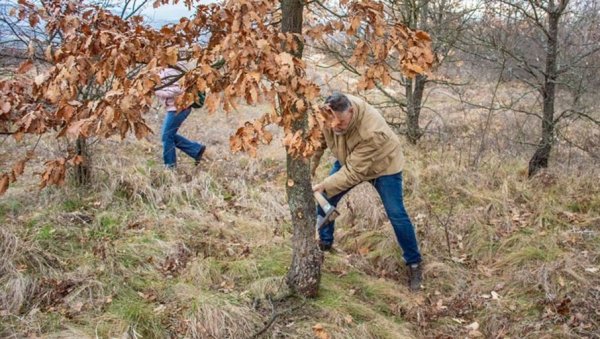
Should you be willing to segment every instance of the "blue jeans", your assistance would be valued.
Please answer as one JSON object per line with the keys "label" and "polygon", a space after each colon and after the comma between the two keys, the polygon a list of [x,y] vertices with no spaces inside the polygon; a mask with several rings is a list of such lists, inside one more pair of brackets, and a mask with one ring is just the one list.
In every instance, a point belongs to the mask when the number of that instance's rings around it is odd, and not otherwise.
{"label": "blue jeans", "polygon": [[[390,175],[381,176],[371,181],[381,198],[387,215],[390,220],[398,242],[403,250],[403,257],[407,265],[421,262],[421,256],[418,245],[414,228],[403,204],[402,177],[402,172]],[[335,222],[330,222],[323,227],[319,232],[320,241],[329,244],[333,243],[334,235]],[[328,199],[331,204],[336,206],[349,189]],[[342,166],[337,160],[330,171],[330,175],[336,173]],[[318,206],[317,213],[322,216],[325,215],[324,211]]]}
{"label": "blue jeans", "polygon": [[199,143],[191,141],[176,133],[191,112],[191,108],[188,108],[178,113],[175,111],[168,111],[164,120],[161,132],[161,137],[163,145],[163,156],[164,164],[168,167],[175,167],[177,162],[176,159],[176,148],[178,148],[192,158],[197,159],[204,149],[206,147]]}

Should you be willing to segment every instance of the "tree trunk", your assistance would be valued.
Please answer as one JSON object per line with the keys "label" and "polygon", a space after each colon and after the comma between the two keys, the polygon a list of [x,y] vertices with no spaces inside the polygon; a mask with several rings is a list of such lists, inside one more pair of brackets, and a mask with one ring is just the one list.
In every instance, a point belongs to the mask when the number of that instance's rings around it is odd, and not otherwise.
{"label": "tree trunk", "polygon": [[75,165],[75,182],[78,187],[89,185],[91,182],[91,168],[89,159],[89,155],[87,141],[84,137],[78,137],[76,141],[76,154],[82,157],[84,161],[79,164]]}
{"label": "tree trunk", "polygon": [[415,145],[424,133],[419,126],[419,121],[422,102],[423,94],[426,82],[426,76],[419,75],[415,77],[414,81],[409,80],[405,87],[405,95],[407,99],[407,132],[406,137],[409,143]]}
{"label": "tree trunk", "polygon": [[[323,259],[323,254],[317,247],[315,239],[316,208],[314,203],[310,178],[310,168],[306,159],[294,158],[287,154],[287,164],[288,182],[293,186],[287,185],[288,202],[292,218],[293,230],[292,244],[293,250],[291,267],[287,274],[286,281],[291,290],[305,297],[313,297],[317,295],[321,276],[321,266]],[[305,128],[307,120],[294,122],[294,130]]]}
{"label": "tree trunk", "polygon": [[[539,145],[529,162],[529,167],[528,174],[530,178],[537,173],[540,169],[548,167],[548,163],[553,144],[555,123],[554,119],[555,105],[555,96],[557,73],[558,35],[558,26],[560,17],[562,13],[561,9],[550,8],[548,15],[548,40],[546,54],[545,78],[542,90],[543,102],[542,137]],[[550,1],[552,8],[553,1]]]}
{"label": "tree trunk", "polygon": [[[286,281],[291,290],[305,297],[313,297],[317,295],[321,276],[321,266],[324,254],[317,248],[315,237],[316,209],[313,198],[310,174],[310,162],[306,159],[293,157],[287,154],[287,167],[288,181],[287,190],[288,202],[292,218],[293,230],[292,244],[293,250],[291,267],[287,275]],[[302,33],[302,28],[304,0],[283,0],[281,4],[282,8],[282,32]],[[301,131],[302,135],[306,135],[308,128],[308,117],[305,113],[301,118],[295,120],[292,125],[292,132]],[[297,41],[297,48],[289,51],[297,57],[302,57],[303,41]]]}
{"label": "tree trunk", "polygon": [[[420,115],[424,90],[427,77],[422,75],[418,75],[413,79],[408,79],[405,88],[405,95],[407,99],[406,116],[407,114],[407,128],[406,139],[411,144],[416,145],[423,133],[419,126]],[[410,27],[416,29],[427,30],[427,22],[429,6],[429,0],[421,0],[423,1],[405,2],[406,10],[410,15],[404,23]]]}

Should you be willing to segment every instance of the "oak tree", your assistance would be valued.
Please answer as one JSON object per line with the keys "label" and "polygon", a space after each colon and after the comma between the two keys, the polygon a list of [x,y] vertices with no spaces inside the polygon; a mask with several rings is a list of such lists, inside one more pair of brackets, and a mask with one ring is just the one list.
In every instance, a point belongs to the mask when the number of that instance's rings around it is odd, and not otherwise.
{"label": "oak tree", "polygon": [[[175,100],[179,108],[188,107],[195,99],[199,90],[207,92],[205,106],[210,111],[232,111],[241,104],[269,103],[271,110],[258,119],[244,123],[230,138],[231,151],[245,151],[255,156],[259,143],[270,143],[273,137],[264,127],[273,124],[282,127],[284,134],[283,142],[288,155],[288,197],[294,228],[292,265],[287,281],[293,290],[305,296],[315,296],[319,286],[321,256],[314,241],[315,219],[307,160],[320,145],[319,112],[319,87],[306,77],[306,65],[302,59],[302,46],[307,39],[326,39],[333,34],[355,34],[359,25],[370,30],[365,43],[355,50],[353,64],[370,69],[361,80],[367,87],[379,81],[389,83],[389,69],[384,61],[389,53],[397,54],[398,66],[410,77],[426,71],[431,67],[429,34],[398,24],[390,30],[386,25],[382,6],[375,1],[339,2],[348,9],[351,19],[325,22],[303,27],[302,15],[304,6],[302,1],[245,0],[227,1],[222,4],[196,4],[189,0],[184,2],[196,10],[191,18],[183,17],[175,24],[156,29],[148,26],[139,15],[126,18],[99,7],[65,0],[44,1],[42,7],[25,0],[21,0],[15,15],[32,26],[42,25],[48,35],[61,35],[60,45],[46,47],[45,58],[51,65],[38,73],[33,72],[33,60],[26,60],[13,78],[0,81],[0,130],[11,134],[18,142],[25,135],[51,135],[62,138],[127,136],[130,132],[141,138],[152,132],[143,115],[150,109],[154,91],[160,83],[159,72],[162,68],[176,65],[180,49],[185,48],[196,65],[176,79],[185,92]],[[56,159],[49,159],[41,176],[41,186],[63,183],[67,166],[86,160],[73,152]],[[0,173],[0,192],[4,192],[23,172],[31,153],[16,161],[11,170]],[[91,81],[102,95],[82,96],[82,88],[88,88]],[[378,49],[378,60],[366,60],[367,48]],[[179,1],[157,0],[155,6]]]}

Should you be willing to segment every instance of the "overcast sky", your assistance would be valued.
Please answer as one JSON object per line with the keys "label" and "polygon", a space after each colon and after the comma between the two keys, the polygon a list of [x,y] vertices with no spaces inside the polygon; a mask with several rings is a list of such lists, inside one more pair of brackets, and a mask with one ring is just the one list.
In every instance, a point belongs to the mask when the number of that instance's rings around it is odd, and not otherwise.
{"label": "overcast sky", "polygon": [[[161,26],[167,23],[171,23],[178,22],[179,18],[184,17],[182,16],[190,17],[193,12],[187,9],[185,5],[180,2],[179,4],[175,5],[163,5],[157,8],[153,8],[152,5],[148,6],[142,13],[147,19],[149,23],[155,26]],[[215,1],[202,1],[204,3],[213,2]]]}

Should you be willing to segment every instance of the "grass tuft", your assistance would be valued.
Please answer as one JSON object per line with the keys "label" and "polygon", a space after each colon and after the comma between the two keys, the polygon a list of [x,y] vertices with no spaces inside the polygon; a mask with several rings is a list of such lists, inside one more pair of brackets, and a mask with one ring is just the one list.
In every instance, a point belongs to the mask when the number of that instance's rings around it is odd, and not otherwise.
{"label": "grass tuft", "polygon": [[240,338],[247,337],[256,331],[262,323],[260,317],[255,313],[249,307],[237,304],[223,299],[208,295],[198,297],[193,305],[192,312],[185,318],[188,325],[185,336],[191,338]]}

